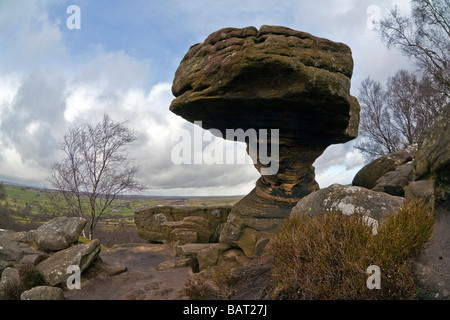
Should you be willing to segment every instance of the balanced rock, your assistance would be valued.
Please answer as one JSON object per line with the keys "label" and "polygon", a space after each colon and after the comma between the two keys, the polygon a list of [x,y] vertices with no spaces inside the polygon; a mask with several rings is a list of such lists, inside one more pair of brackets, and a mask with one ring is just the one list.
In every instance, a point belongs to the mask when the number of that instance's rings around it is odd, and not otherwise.
{"label": "balanced rock", "polygon": [[[267,145],[268,154],[254,153],[248,148],[257,170],[262,174],[253,191],[234,206],[220,237],[221,242],[237,245],[243,233],[255,240],[254,246],[261,240],[266,243],[266,236],[275,233],[298,200],[319,188],[315,180],[313,163],[330,144],[347,142],[357,136],[359,121],[359,105],[356,98],[350,95],[350,81],[353,69],[353,61],[350,48],[344,44],[313,36],[308,33],[277,26],[261,26],[259,30],[254,27],[221,29],[213,33],[202,43],[192,46],[182,60],[176,72],[172,88],[175,97],[169,110],[191,122],[202,121],[202,127],[226,136],[227,129],[248,131],[253,130],[260,134],[256,138],[249,135],[245,137],[235,136],[229,139],[246,142],[248,146],[262,143]],[[266,156],[270,153],[273,161],[268,165]]]}

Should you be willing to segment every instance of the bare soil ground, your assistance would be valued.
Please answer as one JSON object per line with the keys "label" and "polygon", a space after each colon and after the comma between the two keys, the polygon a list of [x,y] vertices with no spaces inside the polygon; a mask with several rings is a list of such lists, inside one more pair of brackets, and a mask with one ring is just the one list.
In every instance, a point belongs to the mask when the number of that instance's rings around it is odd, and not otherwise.
{"label": "bare soil ground", "polygon": [[114,276],[96,276],[83,279],[84,272],[81,276],[81,289],[66,290],[64,293],[66,300],[181,300],[186,299],[183,293],[183,288],[186,281],[192,274],[191,267],[183,267],[171,268],[159,271],[154,268],[162,262],[175,259],[175,255],[173,247],[169,245],[140,243],[141,244],[127,244],[108,249],[103,249],[100,256],[103,261],[112,267],[119,266],[127,266],[127,271]]}

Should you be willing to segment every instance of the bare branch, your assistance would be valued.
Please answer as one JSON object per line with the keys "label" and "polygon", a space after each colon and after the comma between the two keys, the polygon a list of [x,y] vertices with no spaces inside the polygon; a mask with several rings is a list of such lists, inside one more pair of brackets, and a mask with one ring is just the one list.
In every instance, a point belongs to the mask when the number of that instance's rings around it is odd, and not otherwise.
{"label": "bare branch", "polygon": [[383,89],[380,83],[368,78],[361,83],[360,92],[358,97],[361,107],[360,136],[366,138],[354,147],[359,150],[369,159],[372,160],[387,153],[395,152],[419,141],[421,135],[438,117],[445,106],[449,104],[449,99],[438,86],[443,84],[435,83],[426,75],[419,77],[405,70],[401,70],[387,80],[386,90]]}
{"label": "bare branch", "polygon": [[411,16],[401,16],[398,10],[394,7],[391,11],[388,17],[380,21],[378,30],[379,30],[382,40],[385,41],[388,47],[397,47],[405,55],[415,60],[424,72],[431,74],[436,81],[440,82],[443,86],[444,93],[449,97],[450,79],[449,65],[450,51],[450,7],[447,0],[412,0],[412,9]]}
{"label": "bare branch", "polygon": [[69,211],[78,212],[80,216],[85,217],[89,223],[89,237],[92,238],[95,227],[100,217],[109,212],[110,207],[118,195],[125,192],[140,191],[145,188],[136,178],[139,168],[135,166],[129,166],[128,147],[136,141],[135,133],[126,127],[125,122],[119,123],[113,122],[106,113],[102,121],[94,126],[88,124],[70,129],[60,143],[60,148],[65,152],[65,157],[61,162],[53,164],[49,180],[60,193],[59,200],[63,199],[65,204]]}

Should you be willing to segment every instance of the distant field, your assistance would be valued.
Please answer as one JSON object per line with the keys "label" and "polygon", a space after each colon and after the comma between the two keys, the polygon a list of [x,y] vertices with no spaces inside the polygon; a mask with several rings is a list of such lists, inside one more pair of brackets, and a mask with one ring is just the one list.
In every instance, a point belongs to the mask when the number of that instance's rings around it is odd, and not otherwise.
{"label": "distant field", "polygon": [[[230,206],[234,204],[242,198],[242,196],[224,197],[170,197],[148,196],[122,196],[116,200],[111,209],[113,215],[119,215],[125,218],[132,218],[135,211],[158,205],[181,206],[196,206],[200,207],[213,206]],[[7,195],[6,201],[1,201],[0,204],[8,204],[12,209],[21,210],[26,209],[32,214],[40,215],[43,214],[58,214],[52,210],[48,196],[51,190],[28,187],[4,184]]]}
{"label": "distant field", "polygon": [[[231,206],[241,199],[241,196],[229,197],[170,197],[148,196],[121,196],[113,205],[110,212],[101,217],[94,233],[96,238],[100,240],[103,245],[107,246],[111,246],[115,244],[126,243],[141,242],[145,241],[139,237],[134,221],[134,212],[138,210],[160,205],[204,207],[211,206]],[[11,230],[22,231],[34,230],[42,224],[59,215],[54,209],[50,203],[49,194],[55,191],[17,185],[3,184],[7,195],[5,200],[0,201],[0,228]]]}

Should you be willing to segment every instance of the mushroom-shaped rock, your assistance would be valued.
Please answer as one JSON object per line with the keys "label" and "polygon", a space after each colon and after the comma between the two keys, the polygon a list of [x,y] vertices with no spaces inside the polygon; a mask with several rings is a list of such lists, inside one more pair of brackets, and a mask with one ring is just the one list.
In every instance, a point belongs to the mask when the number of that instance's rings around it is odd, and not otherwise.
{"label": "mushroom-shaped rock", "polygon": [[[350,95],[350,81],[353,69],[353,62],[350,48],[346,45],[280,26],[261,26],[259,30],[254,27],[221,29],[211,34],[203,43],[192,46],[182,60],[176,72],[172,88],[175,97],[169,110],[191,122],[202,121],[203,129],[217,129],[226,137],[226,129],[241,129],[245,132],[250,129],[260,132],[272,133],[272,129],[278,129],[278,136],[257,137],[258,143],[265,142],[270,153],[276,153],[275,165],[276,171],[262,171],[269,166],[257,153],[255,166],[262,175],[253,191],[234,206],[221,235],[221,241],[237,245],[242,234],[251,234],[256,247],[259,240],[264,240],[277,229],[299,199],[318,189],[315,179],[313,163],[330,144],[347,142],[357,136],[359,121],[359,105],[356,98]],[[251,147],[253,138],[249,135],[243,139]],[[249,232],[246,228],[254,229]]]}

